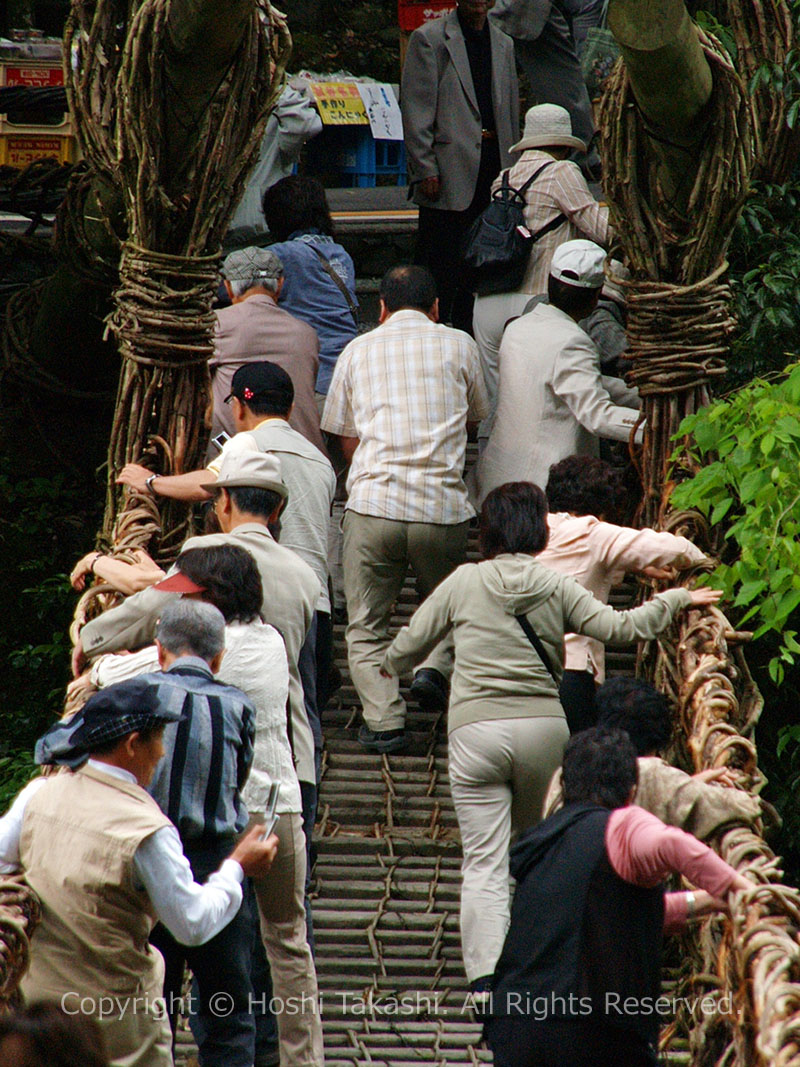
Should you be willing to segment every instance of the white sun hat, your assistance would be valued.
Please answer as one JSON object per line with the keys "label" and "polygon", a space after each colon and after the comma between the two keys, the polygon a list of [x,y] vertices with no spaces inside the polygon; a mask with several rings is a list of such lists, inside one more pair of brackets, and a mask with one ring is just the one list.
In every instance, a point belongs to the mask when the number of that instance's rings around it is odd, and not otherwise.
{"label": "white sun hat", "polygon": [[559,105],[546,103],[533,106],[526,112],[523,138],[509,148],[509,152],[520,152],[530,148],[539,148],[563,146],[587,152],[587,145],[572,134],[572,126],[569,112]]}
{"label": "white sun hat", "polygon": [[604,268],[607,256],[605,250],[593,242],[582,238],[561,243],[556,249],[551,262],[550,276],[570,286],[591,289],[601,289],[606,279]]}

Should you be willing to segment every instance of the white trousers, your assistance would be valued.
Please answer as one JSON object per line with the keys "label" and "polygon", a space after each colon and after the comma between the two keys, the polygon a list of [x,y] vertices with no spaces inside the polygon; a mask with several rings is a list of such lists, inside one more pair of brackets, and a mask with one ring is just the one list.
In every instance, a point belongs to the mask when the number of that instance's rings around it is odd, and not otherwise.
{"label": "white trousers", "polygon": [[499,350],[505,326],[509,320],[520,315],[532,297],[530,293],[511,292],[476,297],[473,313],[473,330],[479,353],[489,400],[489,415],[481,422],[478,433],[479,440],[484,442],[490,435],[497,407],[499,380]]}
{"label": "white trousers", "polygon": [[512,831],[518,833],[540,822],[545,794],[552,776],[561,763],[564,748],[570,736],[564,713],[550,716],[490,720],[460,726],[449,735],[449,768],[450,786],[461,835],[463,852],[460,920],[464,964],[469,982],[492,974],[501,953],[510,919],[509,854]]}

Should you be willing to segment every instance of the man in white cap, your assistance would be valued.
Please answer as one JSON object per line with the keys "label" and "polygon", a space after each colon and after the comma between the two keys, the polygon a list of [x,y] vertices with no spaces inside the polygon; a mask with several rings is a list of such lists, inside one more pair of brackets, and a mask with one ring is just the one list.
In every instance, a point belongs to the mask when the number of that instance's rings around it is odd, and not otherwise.
{"label": "man in white cap", "polygon": [[[478,344],[490,401],[490,415],[481,425],[478,437],[485,440],[490,434],[497,402],[498,356],[504,328],[509,320],[523,313],[530,298],[547,290],[550,265],[556,247],[571,239],[585,238],[607,248],[611,235],[608,220],[608,208],[597,202],[577,164],[567,158],[575,149],[585,151],[586,146],[573,132],[569,113],[561,106],[549,103],[533,106],[526,113],[523,137],[509,149],[517,158],[507,175],[511,188],[525,191],[524,221],[531,234],[537,235],[522,282],[516,290],[478,297],[474,309],[474,336]],[[499,177],[492,186],[494,191],[501,185]]]}
{"label": "man in white cap", "polygon": [[560,245],[552,258],[548,287],[549,304],[540,304],[507,327],[500,350],[500,374],[497,412],[490,440],[476,467],[473,488],[479,502],[494,488],[509,481],[530,481],[544,488],[551,465],[573,454],[598,455],[598,436],[627,442],[636,423],[639,396],[619,379],[601,377],[598,350],[578,323],[594,310],[605,279],[605,251],[587,240],[573,240]]}

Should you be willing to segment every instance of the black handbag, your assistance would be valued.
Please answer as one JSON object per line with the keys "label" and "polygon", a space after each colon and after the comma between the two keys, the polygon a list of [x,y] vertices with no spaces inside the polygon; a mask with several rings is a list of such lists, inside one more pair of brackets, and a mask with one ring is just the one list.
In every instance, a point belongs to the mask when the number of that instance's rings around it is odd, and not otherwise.
{"label": "black handbag", "polygon": [[544,163],[518,190],[510,186],[507,170],[503,172],[500,188],[495,191],[489,204],[472,224],[466,235],[463,248],[463,257],[466,267],[468,286],[480,295],[509,292],[518,288],[522,282],[534,244],[542,237],[562,224],[567,218],[561,213],[533,235],[524,222],[525,194],[535,180],[551,163]]}

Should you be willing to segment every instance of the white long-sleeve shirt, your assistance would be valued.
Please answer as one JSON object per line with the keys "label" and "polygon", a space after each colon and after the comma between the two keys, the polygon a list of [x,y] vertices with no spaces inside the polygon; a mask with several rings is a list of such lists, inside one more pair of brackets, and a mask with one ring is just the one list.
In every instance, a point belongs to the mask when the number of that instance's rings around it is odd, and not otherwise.
{"label": "white long-sleeve shirt", "polygon": [[[147,893],[159,919],[180,943],[192,946],[204,944],[223,929],[234,917],[241,905],[243,872],[238,862],[228,859],[202,886],[195,882],[189,863],[184,854],[177,830],[171,825],[159,829],[140,844],[134,856],[134,869],[141,886]],[[25,810],[29,801],[47,782],[47,778],[35,778],[19,793],[8,812],[0,820],[0,875],[20,871],[20,841]],[[123,769],[90,758],[89,765],[102,773],[136,785],[136,777]]]}

